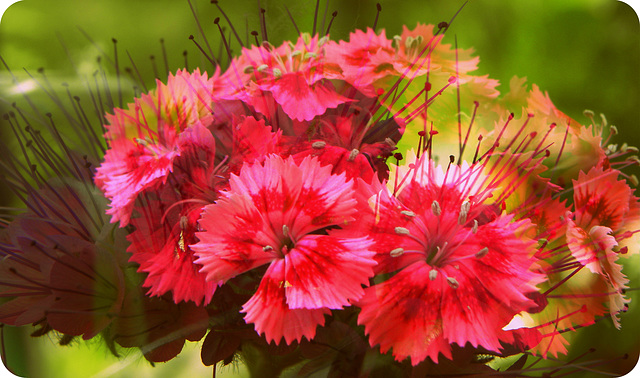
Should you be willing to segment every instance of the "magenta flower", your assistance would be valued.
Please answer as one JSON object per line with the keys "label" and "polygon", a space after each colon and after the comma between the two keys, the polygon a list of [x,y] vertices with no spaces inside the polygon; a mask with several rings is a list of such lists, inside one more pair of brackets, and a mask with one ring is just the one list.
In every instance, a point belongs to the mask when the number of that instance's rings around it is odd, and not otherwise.
{"label": "magenta flower", "polygon": [[264,333],[267,341],[285,339],[288,344],[303,337],[310,339],[315,335],[316,326],[324,323],[324,315],[348,305],[363,295],[363,285],[368,285],[375,264],[370,240],[365,237],[344,238],[332,236],[326,229],[338,227],[348,228],[356,220],[357,212],[352,181],[347,181],[344,175],[331,175],[331,167],[323,167],[314,159],[305,159],[298,165],[291,159],[284,160],[275,155],[265,158],[264,164],[244,164],[238,176],[231,175],[229,192],[214,204],[206,206],[200,224],[203,230],[195,234],[201,241],[191,246],[198,258],[195,262],[202,265],[208,281],[223,283],[236,276],[268,264],[256,293],[243,307],[246,322],[255,324],[258,333]]}

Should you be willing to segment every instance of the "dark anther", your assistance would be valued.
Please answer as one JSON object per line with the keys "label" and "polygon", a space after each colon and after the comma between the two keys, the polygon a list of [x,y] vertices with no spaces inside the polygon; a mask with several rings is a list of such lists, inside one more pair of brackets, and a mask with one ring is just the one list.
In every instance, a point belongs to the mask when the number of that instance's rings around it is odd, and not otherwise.
{"label": "dark anther", "polygon": [[250,34],[253,36],[258,36],[259,33],[258,32],[254,30],[253,32],[252,30]]}
{"label": "dark anther", "polygon": [[448,24],[448,23],[443,21],[438,24],[438,28],[443,29],[447,29],[449,25]]}
{"label": "dark anther", "polygon": [[380,3],[377,3],[376,6],[378,12],[381,12],[382,11],[382,7]]}
{"label": "dark anther", "polygon": [[218,1],[216,0],[211,0],[211,4],[218,4]]}
{"label": "dark anther", "polygon": [[117,39],[113,38],[112,37],[112,42],[115,43],[117,43]]}
{"label": "dark anther", "polygon": [[31,167],[31,171],[35,172],[37,170],[37,166],[34,164],[32,164]]}
{"label": "dark anther", "polygon": [[264,8],[260,8],[260,12],[264,14],[265,12],[266,14],[266,10]]}
{"label": "dark anther", "polygon": [[78,96],[73,96],[74,100],[79,101],[80,101],[80,97]]}
{"label": "dark anther", "polygon": [[193,35],[189,35],[188,39],[189,38],[191,40],[195,39],[194,38],[194,36]]}
{"label": "dark anther", "polygon": [[336,17],[338,13],[339,12],[335,11],[332,13],[332,17]]}
{"label": "dark anther", "polygon": [[33,142],[32,140],[28,140],[25,144],[26,147],[29,148],[32,146]]}
{"label": "dark anther", "polygon": [[426,133],[423,129],[422,131],[419,131],[418,134],[419,136],[423,137],[427,134]]}
{"label": "dark anther", "polygon": [[37,70],[38,73],[42,73],[44,72],[44,68],[43,67],[39,67]]}
{"label": "dark anther", "polygon": [[183,56],[187,56],[187,50],[184,50],[183,52]]}
{"label": "dark anther", "polygon": [[403,155],[400,153],[396,153],[393,155],[395,159],[399,161],[403,159]]}
{"label": "dark anther", "polygon": [[596,349],[592,347],[589,349],[590,354],[591,353],[592,353],[596,351]]}
{"label": "dark anther", "polygon": [[449,157],[450,163],[454,163],[455,158],[454,155],[450,155]]}
{"label": "dark anther", "polygon": [[219,24],[220,18],[221,17],[216,17],[214,20],[214,24],[217,24],[215,25]]}
{"label": "dark anther", "polygon": [[49,113],[45,113],[45,117],[46,116],[50,118],[52,117],[52,113],[48,112]]}

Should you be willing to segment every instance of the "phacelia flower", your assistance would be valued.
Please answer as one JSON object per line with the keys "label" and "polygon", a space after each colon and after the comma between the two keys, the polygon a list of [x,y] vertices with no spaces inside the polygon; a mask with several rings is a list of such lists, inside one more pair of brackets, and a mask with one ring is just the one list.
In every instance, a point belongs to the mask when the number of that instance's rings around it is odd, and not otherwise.
{"label": "phacelia flower", "polygon": [[231,175],[229,192],[214,204],[206,206],[200,224],[203,231],[195,233],[200,242],[191,246],[209,282],[223,283],[236,276],[268,264],[256,293],[243,307],[246,323],[254,323],[258,333],[264,333],[267,341],[285,339],[288,344],[303,337],[312,339],[317,325],[324,323],[324,315],[329,314],[331,309],[340,309],[361,297],[364,292],[362,286],[368,284],[375,264],[370,250],[371,242],[365,237],[346,238],[334,237],[328,229],[338,227],[345,227],[357,220],[356,202],[353,196],[353,182],[346,180],[344,174],[332,176],[330,167],[321,167],[315,159],[305,159],[298,165],[291,159],[284,160],[272,154],[261,164],[244,164],[238,176]]}

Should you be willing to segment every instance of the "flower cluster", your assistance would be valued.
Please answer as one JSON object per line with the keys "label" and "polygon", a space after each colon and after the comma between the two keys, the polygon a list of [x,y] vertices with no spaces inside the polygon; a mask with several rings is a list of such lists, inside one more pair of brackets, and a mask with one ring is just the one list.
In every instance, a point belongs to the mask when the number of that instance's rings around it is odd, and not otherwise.
{"label": "flower cluster", "polygon": [[[296,41],[274,46],[267,42],[243,49],[226,70],[212,73],[180,70],[124,108],[117,108],[105,117],[105,152],[82,158],[60,141],[61,153],[46,148],[37,132],[15,133],[30,144],[46,174],[12,159],[3,164],[11,184],[29,207],[4,228],[0,250],[0,296],[10,299],[0,304],[0,323],[11,325],[39,324],[36,336],[54,330],[68,338],[101,336],[113,350],[138,346],[149,361],[167,361],[179,354],[185,340],[203,340],[202,357],[204,364],[226,363],[250,347],[282,357],[283,367],[304,361],[300,375],[329,367],[344,374],[368,374],[381,367],[364,359],[390,357],[388,370],[402,375],[422,365],[437,370],[444,358],[462,361],[448,371],[466,373],[491,368],[478,362],[480,355],[508,356],[520,353],[545,357],[566,353],[574,330],[609,316],[617,328],[629,301],[625,294],[629,282],[622,270],[622,260],[639,252],[640,206],[622,169],[634,163],[634,148],[608,144],[615,130],[603,121],[583,125],[559,111],[537,86],[528,89],[524,79],[513,78],[509,93],[499,94],[496,80],[472,74],[479,61],[470,51],[457,50],[441,41],[448,24],[420,25],[391,38],[371,29],[353,32],[348,41],[333,42],[326,36],[303,34]],[[18,124],[14,113],[5,118]]]}

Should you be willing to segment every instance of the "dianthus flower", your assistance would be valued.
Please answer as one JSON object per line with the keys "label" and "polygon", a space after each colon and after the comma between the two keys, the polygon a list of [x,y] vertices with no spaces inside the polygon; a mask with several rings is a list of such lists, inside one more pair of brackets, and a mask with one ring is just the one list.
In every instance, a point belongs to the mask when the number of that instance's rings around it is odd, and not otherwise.
{"label": "dianthus flower", "polygon": [[330,167],[321,167],[315,159],[307,158],[298,165],[291,159],[284,160],[273,154],[261,164],[244,164],[238,176],[231,175],[229,192],[214,204],[206,206],[200,224],[203,231],[195,233],[200,242],[191,246],[209,282],[224,283],[233,277],[268,264],[257,291],[243,307],[246,322],[255,324],[256,332],[265,334],[267,341],[285,339],[288,344],[303,337],[313,338],[317,326],[324,323],[324,315],[348,305],[363,295],[363,285],[367,285],[375,264],[370,249],[371,242],[365,237],[349,238],[335,237],[324,231],[334,227],[346,227],[357,219],[352,181],[346,181],[344,174],[332,176]]}
{"label": "dianthus flower", "polygon": [[243,48],[243,52],[238,59],[231,63],[231,68],[225,75],[233,87],[237,88],[240,97],[263,114],[272,114],[276,112],[271,105],[277,105],[292,120],[309,121],[316,116],[349,100],[336,92],[330,80],[340,78],[340,73],[335,65],[331,66],[326,64],[324,58],[325,54],[323,45],[328,39],[302,34],[295,44],[285,43],[278,47],[268,46],[254,46],[250,49]]}
{"label": "dianthus flower", "polygon": [[112,222],[119,222],[123,227],[128,224],[136,197],[144,190],[166,181],[166,177],[173,168],[173,162],[180,154],[184,143],[180,133],[197,122],[207,125],[213,121],[208,104],[217,90],[216,77],[209,79],[206,73],[201,75],[198,70],[191,74],[185,71],[177,71],[176,76],[170,76],[166,85],[158,81],[158,89],[148,94],[144,94],[126,109],[115,109],[115,114],[106,116],[109,123],[105,137],[110,144],[102,165],[97,169],[95,181],[97,185],[111,201],[111,208],[108,213],[112,216]]}
{"label": "dianthus flower", "polygon": [[[398,169],[398,184],[393,186],[393,194],[383,187],[370,201],[376,210],[370,233],[374,241],[378,273],[394,273],[389,279],[368,288],[358,304],[362,310],[358,318],[359,324],[363,324],[372,346],[379,344],[382,352],[392,349],[396,359],[400,361],[409,357],[414,366],[428,357],[436,363],[440,353],[451,359],[450,344],[455,343],[462,347],[468,344],[496,352],[501,349],[501,342],[512,343],[515,336],[501,329],[518,313],[536,306],[528,295],[537,291],[535,285],[543,279],[534,269],[534,243],[526,234],[533,224],[527,219],[515,219],[514,215],[500,211],[508,194],[501,187],[510,188],[518,183],[507,180],[513,172],[490,169],[484,164],[449,164],[445,172],[425,156],[415,162]],[[508,164],[512,170],[527,175],[524,165]]]}

